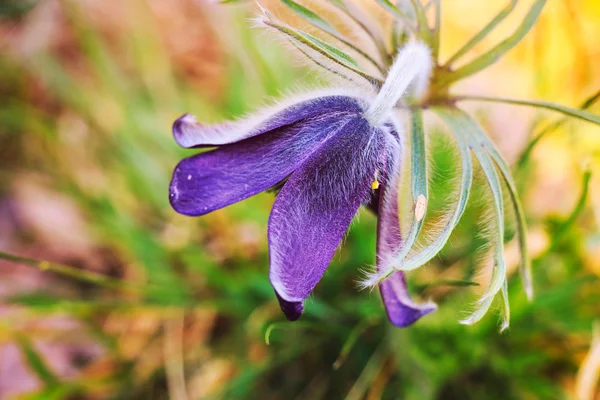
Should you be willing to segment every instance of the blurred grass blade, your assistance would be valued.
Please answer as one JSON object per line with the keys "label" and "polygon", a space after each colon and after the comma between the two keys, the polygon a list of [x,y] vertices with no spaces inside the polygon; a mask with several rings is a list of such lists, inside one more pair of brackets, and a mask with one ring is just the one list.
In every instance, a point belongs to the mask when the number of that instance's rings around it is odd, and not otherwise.
{"label": "blurred grass blade", "polygon": [[530,30],[536,22],[547,0],[536,0],[532,6],[521,24],[513,34],[486,53],[467,64],[454,71],[445,74],[440,80],[439,85],[445,87],[454,82],[472,75],[484,69],[498,61],[501,57],[519,43]]}
{"label": "blurred grass blade", "polygon": [[37,351],[27,337],[23,335],[17,335],[16,339],[20,350],[27,364],[39,379],[48,387],[58,386],[60,385],[60,381],[43,358]]}
{"label": "blurred grass blade", "polygon": [[[395,268],[406,271],[413,270],[423,265],[435,257],[444,247],[461,218],[466,208],[470,193],[473,177],[473,168],[471,155],[468,147],[464,141],[457,140],[461,155],[462,167],[461,171],[460,190],[456,207],[452,215],[443,229],[433,242],[409,259],[402,262]],[[434,109],[433,111],[439,111],[443,113],[443,110]]]}
{"label": "blurred grass blade", "polygon": [[264,24],[274,29],[282,34],[295,44],[305,47],[312,50],[342,67],[352,72],[362,78],[366,80],[371,84],[378,87],[382,85],[381,80],[371,76],[359,69],[356,61],[349,55],[343,51],[309,34],[270,20],[263,20]]}
{"label": "blurred grass blade", "polygon": [[309,328],[322,329],[323,327],[316,323],[311,322],[307,322],[297,321],[292,324],[288,321],[283,322],[279,322],[270,324],[265,331],[265,344],[270,345],[271,343],[270,341],[273,330],[281,328]]}
{"label": "blurred grass blade", "polygon": [[352,329],[345,342],[336,360],[332,365],[333,370],[338,370],[343,364],[346,360],[350,352],[362,334],[370,327],[374,325],[374,322],[371,320],[365,320],[358,324]]}
{"label": "blurred grass blade", "polygon": [[415,292],[420,293],[432,288],[445,287],[454,287],[458,288],[463,287],[468,287],[479,286],[479,283],[473,281],[463,280],[458,280],[443,279],[419,285],[415,285]]}
{"label": "blurred grass blade", "polygon": [[568,116],[589,122],[600,125],[600,116],[590,113],[580,109],[573,108],[558,104],[544,101],[526,100],[493,97],[477,96],[457,96],[455,99],[460,101],[465,100],[469,100],[491,102],[521,105],[546,109],[564,114]]}
{"label": "blurred grass blade", "polygon": [[380,73],[385,74],[385,70],[380,66],[378,62],[360,48],[356,46],[333,26],[328,22],[312,11],[292,0],[280,0],[299,16],[314,26],[320,29],[336,39],[357,53],[365,59],[379,71]]}
{"label": "blurred grass blade", "polygon": [[553,236],[552,241],[553,244],[549,250],[553,247],[559,244],[562,239],[567,235],[570,229],[575,223],[577,219],[583,211],[588,197],[589,189],[592,173],[590,170],[586,170],[583,175],[581,192],[577,202],[569,216],[556,230]]}
{"label": "blurred grass blade", "polygon": [[[533,149],[539,142],[543,138],[548,134],[563,126],[569,119],[569,117],[564,117],[559,120],[547,126],[542,130],[530,141],[525,149],[521,154],[517,163],[517,168],[521,168],[525,165],[529,158]],[[592,106],[600,97],[600,90],[593,95],[587,99],[580,105],[579,109],[585,110]]]}
{"label": "blurred grass blade", "polygon": [[13,255],[8,253],[0,252],[0,259],[22,264],[34,267],[43,271],[49,271],[72,278],[105,287],[115,289],[138,292],[143,289],[125,282],[92,272],[69,266]]}
{"label": "blurred grass blade", "polygon": [[454,132],[458,140],[466,142],[477,158],[486,178],[493,197],[494,219],[494,231],[492,240],[494,248],[494,264],[490,286],[478,302],[475,312],[460,322],[466,324],[473,324],[483,317],[489,308],[495,295],[501,290],[506,278],[506,265],[504,257],[504,213],[502,187],[495,167],[490,157],[480,144],[481,129],[467,114],[457,109],[439,109],[438,114]]}
{"label": "blurred grass blade", "polygon": [[486,26],[471,39],[451,57],[448,60],[445,65],[449,66],[455,62],[463,56],[486,37],[488,34],[512,12],[519,0],[510,0],[510,3],[497,14]]}
{"label": "blurred grass blade", "polygon": [[387,358],[390,357],[387,342],[385,339],[378,346],[369,359],[364,368],[356,380],[348,393],[344,398],[344,400],[358,400],[365,399],[368,389],[374,384],[375,376],[385,363]]}

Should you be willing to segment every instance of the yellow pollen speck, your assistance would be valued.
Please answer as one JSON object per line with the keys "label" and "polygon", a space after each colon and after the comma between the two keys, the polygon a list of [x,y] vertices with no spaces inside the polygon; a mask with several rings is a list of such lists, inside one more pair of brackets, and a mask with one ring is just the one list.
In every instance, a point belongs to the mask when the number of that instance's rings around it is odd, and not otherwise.
{"label": "yellow pollen speck", "polygon": [[379,171],[378,168],[375,172],[374,181],[373,181],[371,186],[372,190],[376,190],[379,188],[380,184],[379,180],[378,182],[378,177]]}

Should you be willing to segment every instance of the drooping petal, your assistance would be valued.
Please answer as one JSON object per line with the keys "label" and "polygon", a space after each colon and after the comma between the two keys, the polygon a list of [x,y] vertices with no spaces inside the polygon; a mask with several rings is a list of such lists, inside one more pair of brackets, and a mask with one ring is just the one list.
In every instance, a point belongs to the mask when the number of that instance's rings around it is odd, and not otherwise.
{"label": "drooping petal", "polygon": [[174,209],[181,214],[199,216],[242,200],[270,188],[284,179],[303,163],[328,138],[344,127],[339,125],[344,119],[342,114],[330,113],[308,119],[270,131],[269,134],[257,136],[185,159],[175,168],[170,188],[170,202]]}
{"label": "drooping petal", "polygon": [[287,181],[276,200],[269,221],[270,280],[277,294],[282,309],[289,321],[298,319],[303,312],[303,303],[324,273],[352,219],[362,203],[368,199],[377,165],[382,143],[378,135],[372,135],[372,129],[362,117],[349,117],[342,128],[333,136],[304,164]]}
{"label": "drooping petal", "polygon": [[234,143],[245,139],[269,132],[305,119],[319,115],[325,112],[333,114],[338,113],[357,113],[362,112],[361,100],[347,96],[337,95],[330,95],[317,97],[318,93],[301,98],[293,98],[287,101],[266,109],[257,115],[237,121],[213,125],[205,125],[198,123],[195,117],[190,114],[185,114],[173,123],[173,134],[177,143],[184,148],[215,146]]}
{"label": "drooping petal", "polygon": [[[388,261],[393,259],[400,250],[402,243],[402,237],[399,224],[398,192],[400,173],[400,164],[398,155],[391,154],[391,162],[387,164],[392,173],[386,173],[380,185],[380,201],[378,209],[378,225],[377,258],[378,271],[384,265],[388,265]],[[389,319],[392,324],[399,327],[405,327],[411,325],[423,316],[435,310],[437,306],[432,302],[421,304],[415,303],[411,298],[407,288],[405,272],[397,271],[379,285],[382,299]]]}

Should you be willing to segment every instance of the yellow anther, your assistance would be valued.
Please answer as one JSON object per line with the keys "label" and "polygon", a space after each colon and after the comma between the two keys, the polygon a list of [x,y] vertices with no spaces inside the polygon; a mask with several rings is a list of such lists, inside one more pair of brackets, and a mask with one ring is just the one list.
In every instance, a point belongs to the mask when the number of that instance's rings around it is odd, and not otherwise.
{"label": "yellow anther", "polygon": [[379,171],[378,168],[375,172],[374,181],[373,181],[371,186],[372,190],[376,190],[379,188],[380,184],[379,180],[378,182],[378,177]]}

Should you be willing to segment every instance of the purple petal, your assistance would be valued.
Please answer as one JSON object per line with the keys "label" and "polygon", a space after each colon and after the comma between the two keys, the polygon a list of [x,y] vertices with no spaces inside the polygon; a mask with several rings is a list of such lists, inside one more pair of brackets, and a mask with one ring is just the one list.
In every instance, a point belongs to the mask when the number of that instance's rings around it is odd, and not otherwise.
{"label": "purple petal", "polygon": [[334,113],[319,116],[274,130],[265,135],[257,136],[185,159],[179,163],[174,172],[170,189],[170,201],[174,209],[181,214],[199,216],[242,200],[265,190],[282,181],[304,162],[329,137],[341,129],[339,123],[344,117],[339,114]]}
{"label": "purple petal", "polygon": [[352,219],[362,203],[368,199],[381,148],[382,139],[373,133],[367,121],[358,117],[349,117],[343,122],[344,126],[333,136],[304,164],[287,181],[276,200],[269,221],[270,279],[279,299],[282,310],[291,321],[297,319],[302,312],[303,303],[323,275]]}
{"label": "purple petal", "polygon": [[[390,163],[391,174],[384,178],[380,186],[380,201],[378,209],[378,228],[377,261],[380,270],[393,256],[399,252],[402,242],[402,238],[399,225],[398,204],[398,193],[400,173],[400,161],[398,156],[394,154],[395,162]],[[381,294],[389,320],[394,326],[403,327],[411,325],[423,316],[435,310],[437,306],[432,302],[421,304],[415,303],[410,297],[406,283],[406,278],[404,272],[398,271],[379,285]]]}
{"label": "purple petal", "polygon": [[233,143],[271,131],[326,112],[331,113],[360,113],[364,110],[359,100],[344,96],[332,96],[316,97],[314,93],[310,98],[302,100],[294,99],[270,108],[255,116],[237,121],[214,125],[205,125],[198,123],[195,117],[190,114],[185,114],[173,123],[173,134],[176,141],[179,145],[185,148],[213,146]]}

